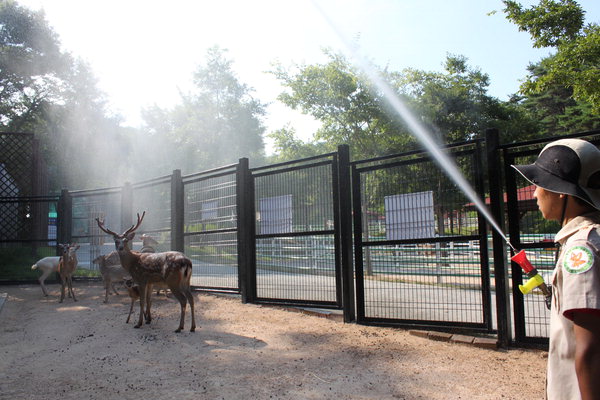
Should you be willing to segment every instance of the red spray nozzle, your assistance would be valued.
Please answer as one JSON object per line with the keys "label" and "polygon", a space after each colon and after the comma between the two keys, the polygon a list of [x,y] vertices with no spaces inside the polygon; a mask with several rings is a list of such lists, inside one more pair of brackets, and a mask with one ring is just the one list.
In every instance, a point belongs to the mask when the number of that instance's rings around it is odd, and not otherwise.
{"label": "red spray nozzle", "polygon": [[531,272],[535,269],[531,263],[529,261],[524,250],[522,250],[515,255],[510,259],[520,265],[523,270],[527,273]]}

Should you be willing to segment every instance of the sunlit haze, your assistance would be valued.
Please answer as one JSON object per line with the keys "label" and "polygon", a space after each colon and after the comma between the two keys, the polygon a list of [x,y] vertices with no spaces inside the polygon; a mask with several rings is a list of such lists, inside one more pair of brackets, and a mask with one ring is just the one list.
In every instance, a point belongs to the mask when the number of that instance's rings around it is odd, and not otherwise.
{"label": "sunlit haze", "polygon": [[[232,67],[241,82],[255,89],[254,96],[270,106],[264,121],[268,133],[290,122],[302,139],[310,138],[318,125],[312,120],[277,103],[276,98],[282,89],[272,75],[265,73],[276,60],[286,67],[299,63],[314,63],[326,61],[321,49],[327,47],[337,51],[341,45],[335,33],[309,0],[280,0],[162,1],[114,0],[92,1],[70,0],[18,0],[19,4],[35,10],[43,9],[49,23],[58,34],[64,50],[89,62],[99,82],[99,88],[107,94],[112,110],[125,118],[125,124],[136,127],[141,124],[140,109],[155,104],[166,109],[180,102],[179,93],[190,90],[193,71],[203,64],[207,49],[216,45],[228,50],[226,56],[233,61]],[[340,30],[357,45],[374,64],[396,71],[409,67],[430,71],[440,71],[447,54],[462,55],[468,58],[469,65],[491,76],[489,94],[503,100],[518,90],[519,82],[526,76],[526,67],[550,53],[550,49],[533,49],[528,34],[521,32],[504,17],[501,0],[426,0],[417,2],[410,0],[322,0],[317,3]],[[588,22],[600,21],[600,0],[580,0]],[[538,1],[521,1],[526,7]]]}

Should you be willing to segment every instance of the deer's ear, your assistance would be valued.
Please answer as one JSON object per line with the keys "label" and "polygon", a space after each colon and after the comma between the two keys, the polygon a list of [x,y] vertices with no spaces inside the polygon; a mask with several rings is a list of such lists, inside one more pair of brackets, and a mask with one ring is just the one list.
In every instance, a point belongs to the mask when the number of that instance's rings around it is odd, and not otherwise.
{"label": "deer's ear", "polygon": [[133,239],[135,236],[135,232],[131,232],[126,235],[126,239],[129,241],[133,240]]}

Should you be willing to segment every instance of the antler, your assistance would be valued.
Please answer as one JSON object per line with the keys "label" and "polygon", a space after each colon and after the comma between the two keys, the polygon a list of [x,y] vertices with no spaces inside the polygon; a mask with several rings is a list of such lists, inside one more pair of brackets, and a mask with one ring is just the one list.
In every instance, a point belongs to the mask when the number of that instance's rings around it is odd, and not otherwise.
{"label": "antler", "polygon": [[137,230],[141,223],[145,215],[145,211],[144,210],[140,219],[140,216],[138,212],[137,215],[137,223],[131,227],[125,232],[123,234],[124,236],[128,234]]}
{"label": "antler", "polygon": [[100,229],[106,233],[113,236],[119,236],[118,234],[112,231],[111,231],[104,227],[104,220],[101,221],[98,217],[96,218],[95,219]]}

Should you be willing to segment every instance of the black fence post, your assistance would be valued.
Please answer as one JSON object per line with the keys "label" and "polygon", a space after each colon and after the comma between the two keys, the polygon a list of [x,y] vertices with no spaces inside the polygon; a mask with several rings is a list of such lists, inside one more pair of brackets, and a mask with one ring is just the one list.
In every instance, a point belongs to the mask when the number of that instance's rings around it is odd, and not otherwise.
{"label": "black fence post", "polygon": [[348,145],[340,145],[338,148],[339,163],[338,167],[339,201],[340,218],[339,219],[342,278],[343,311],[345,322],[353,322],[356,318],[354,295],[353,241],[352,238],[352,201],[351,192],[352,188],[350,180],[350,153]]}
{"label": "black fence post", "polygon": [[[67,189],[62,189],[60,197],[58,203],[57,234],[57,239],[58,243],[65,244],[70,243],[72,238],[72,199],[70,194]],[[57,255],[59,255],[58,252],[58,246],[57,249]]]}
{"label": "black fence post", "polygon": [[236,191],[237,235],[239,286],[243,303],[251,303],[255,301],[257,296],[256,283],[255,223],[254,198],[254,192],[251,173],[249,167],[249,160],[246,158],[241,158],[237,167],[236,176]]}
{"label": "black fence post", "polygon": [[171,250],[176,251],[184,252],[185,248],[184,231],[184,190],[181,170],[175,169],[171,177]]}
{"label": "black fence post", "polygon": [[121,197],[121,230],[122,232],[129,228],[132,224],[133,214],[133,189],[130,183],[126,182],[122,188]]}
{"label": "black fence post", "polygon": [[[492,230],[493,255],[493,259],[496,293],[496,304],[498,335],[498,344],[502,347],[508,347],[511,341],[512,334],[511,321],[509,287],[509,280],[506,253],[506,242],[499,232]],[[499,133],[497,129],[487,129],[485,134],[486,138],[486,149],[488,164],[488,173],[490,196],[490,207],[493,218],[504,232],[504,208],[501,171],[503,170],[500,160],[499,139]]]}

